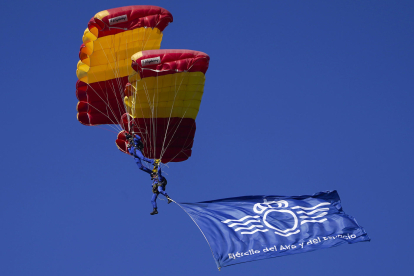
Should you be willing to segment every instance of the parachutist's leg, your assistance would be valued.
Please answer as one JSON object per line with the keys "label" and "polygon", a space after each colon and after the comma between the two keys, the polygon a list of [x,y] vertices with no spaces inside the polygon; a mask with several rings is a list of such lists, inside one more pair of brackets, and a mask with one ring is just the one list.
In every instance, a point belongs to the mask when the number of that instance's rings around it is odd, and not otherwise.
{"label": "parachutist's leg", "polygon": [[156,198],[157,200],[158,194],[153,194],[152,197],[151,202],[154,209],[158,208],[157,207]]}
{"label": "parachutist's leg", "polygon": [[141,170],[148,173],[149,174],[153,173],[152,172],[151,170],[141,165],[143,167],[140,167],[140,171]]}
{"label": "parachutist's leg", "polygon": [[166,197],[169,195],[163,190],[162,186],[158,186],[158,192],[160,193]]}
{"label": "parachutist's leg", "polygon": [[158,192],[165,196],[168,200],[168,204],[172,202],[171,198],[169,197],[167,193],[163,190],[162,186],[158,186]]}
{"label": "parachutist's leg", "polygon": [[143,156],[142,152],[140,150],[136,150],[136,154],[140,159],[153,165],[154,164],[154,160],[152,159],[147,158]]}
{"label": "parachutist's leg", "polygon": [[136,158],[135,159],[137,166],[138,164],[139,169],[143,171],[149,173],[147,174],[151,174],[152,171],[144,166],[142,164],[140,159]]}
{"label": "parachutist's leg", "polygon": [[152,166],[154,163],[154,159],[150,159],[145,157],[143,157],[143,160],[151,164]]}

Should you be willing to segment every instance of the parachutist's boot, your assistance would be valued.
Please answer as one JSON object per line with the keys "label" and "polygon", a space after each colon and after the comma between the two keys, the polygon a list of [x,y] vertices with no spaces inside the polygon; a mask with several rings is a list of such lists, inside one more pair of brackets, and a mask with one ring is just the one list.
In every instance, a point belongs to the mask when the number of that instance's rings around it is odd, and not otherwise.
{"label": "parachutist's boot", "polygon": [[173,201],[172,200],[167,194],[166,197],[168,200],[167,204],[169,204]]}
{"label": "parachutist's boot", "polygon": [[158,214],[157,208],[155,208],[154,207],[153,212],[150,213],[150,215],[153,215]]}

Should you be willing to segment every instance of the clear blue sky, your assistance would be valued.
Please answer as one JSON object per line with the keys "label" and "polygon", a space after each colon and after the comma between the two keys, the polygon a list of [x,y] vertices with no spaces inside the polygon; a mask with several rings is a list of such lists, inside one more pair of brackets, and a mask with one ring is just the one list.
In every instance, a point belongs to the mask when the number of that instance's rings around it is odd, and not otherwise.
{"label": "clear blue sky", "polygon": [[[1,29],[1,114],[3,121],[1,161],[0,208],[0,276],[51,275],[181,275],[297,275],[408,275],[412,272],[413,240],[410,234],[414,226],[411,212],[414,178],[413,45],[414,1],[138,1],[2,1]],[[160,200],[159,215],[150,217],[150,179],[138,170],[132,159],[118,150],[114,143],[114,134],[98,128],[82,126],[76,119],[75,74],[81,37],[89,19],[100,10],[135,4],[149,4],[164,7],[174,15],[174,22],[165,29],[162,48],[199,50],[211,56],[203,100],[198,118],[193,155],[188,161],[171,165],[168,171],[168,192],[178,202],[191,202],[246,195],[300,195],[336,189],[340,194],[345,212],[354,216],[373,239],[369,242],[233,266],[218,272],[207,244],[196,226],[179,207]]]}

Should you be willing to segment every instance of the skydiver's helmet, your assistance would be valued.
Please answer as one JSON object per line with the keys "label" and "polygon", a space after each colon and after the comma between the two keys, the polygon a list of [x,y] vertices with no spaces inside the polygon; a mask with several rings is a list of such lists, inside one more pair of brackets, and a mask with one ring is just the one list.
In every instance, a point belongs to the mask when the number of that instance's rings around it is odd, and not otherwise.
{"label": "skydiver's helmet", "polygon": [[125,136],[127,140],[131,140],[132,139],[132,135],[130,133],[126,132],[125,131]]}

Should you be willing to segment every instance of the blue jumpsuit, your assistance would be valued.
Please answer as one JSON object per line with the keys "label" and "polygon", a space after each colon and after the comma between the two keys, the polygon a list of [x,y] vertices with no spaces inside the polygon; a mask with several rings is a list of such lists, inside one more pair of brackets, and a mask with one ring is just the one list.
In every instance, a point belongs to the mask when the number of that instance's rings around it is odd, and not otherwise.
{"label": "blue jumpsuit", "polygon": [[166,197],[168,196],[166,192],[165,192],[163,188],[164,188],[167,181],[162,175],[161,172],[161,168],[159,168],[158,173],[158,178],[154,179],[152,185],[164,184],[165,185],[158,186],[157,189],[157,193],[154,193],[152,196],[151,202],[153,206],[153,208],[157,208],[157,206],[156,201],[159,194],[160,193]]}
{"label": "blue jumpsuit", "polygon": [[[134,157],[134,159],[138,166],[140,170],[141,170],[150,174],[151,174],[151,170],[142,165],[142,160],[147,162],[153,165],[155,160],[144,157],[141,151],[137,148],[133,146],[129,147],[131,148],[128,148],[129,153]],[[141,141],[141,137],[136,134],[135,133],[134,139],[135,145],[138,145]]]}

